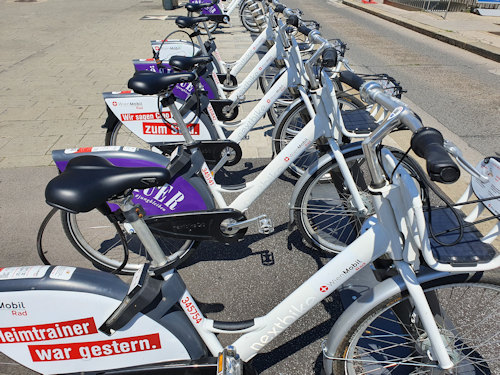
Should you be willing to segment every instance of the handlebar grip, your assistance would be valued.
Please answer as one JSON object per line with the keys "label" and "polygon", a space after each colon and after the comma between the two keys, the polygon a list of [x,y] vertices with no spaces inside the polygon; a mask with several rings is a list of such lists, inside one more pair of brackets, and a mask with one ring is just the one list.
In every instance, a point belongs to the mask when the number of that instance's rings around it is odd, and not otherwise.
{"label": "handlebar grip", "polygon": [[296,15],[292,15],[288,17],[286,23],[293,26],[298,27],[299,23],[299,17]]}
{"label": "handlebar grip", "polygon": [[328,47],[323,51],[322,56],[322,66],[328,68],[332,68],[336,66],[338,61],[338,59],[337,50],[333,47]]}
{"label": "handlebar grip", "polygon": [[340,75],[340,81],[347,84],[353,88],[359,91],[360,87],[363,85],[364,81],[362,78],[353,73],[349,71],[342,71]]}
{"label": "handlebar grip", "polygon": [[313,30],[303,25],[302,25],[297,28],[297,29],[300,33],[306,36],[310,35],[308,34]]}
{"label": "handlebar grip", "polygon": [[284,9],[287,9],[285,8],[287,7],[282,4],[278,4],[280,5],[276,5],[276,7],[274,9],[275,12],[278,13],[283,13]]}
{"label": "handlebar grip", "polygon": [[431,180],[444,183],[452,183],[458,180],[460,176],[460,171],[458,167],[447,152],[443,145],[444,140],[442,134],[436,129],[424,127],[413,134],[411,141],[411,148],[418,156],[423,158],[426,160],[427,172]]}

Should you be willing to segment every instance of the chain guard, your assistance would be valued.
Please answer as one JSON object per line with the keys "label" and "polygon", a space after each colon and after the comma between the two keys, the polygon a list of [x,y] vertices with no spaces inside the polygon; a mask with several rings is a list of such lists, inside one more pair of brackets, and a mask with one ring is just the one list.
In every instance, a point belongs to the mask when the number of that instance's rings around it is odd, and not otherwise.
{"label": "chain guard", "polygon": [[218,119],[224,121],[231,121],[235,119],[238,115],[239,113],[239,107],[237,106],[229,113],[224,113],[224,108],[228,107],[233,103],[231,100],[225,99],[213,99],[209,101],[215,112]]}
{"label": "chain guard", "polygon": [[246,218],[241,212],[231,209],[218,209],[211,211],[203,211],[189,212],[158,216],[144,218],[147,224],[152,232],[162,236],[189,240],[204,241],[216,241],[228,244],[236,242],[244,236],[248,228],[243,228],[233,234],[229,235],[221,231],[221,225],[224,220],[244,221]]}
{"label": "chain guard", "polygon": [[[240,145],[230,140],[202,140],[197,144],[205,159],[208,164],[213,165],[217,163],[221,158],[222,153],[228,148],[230,149],[233,155],[224,165],[227,166],[232,166],[238,164],[242,157],[242,151]],[[184,143],[171,143],[162,145],[154,144],[154,146],[161,150],[163,154],[171,154],[178,146],[182,146]]]}

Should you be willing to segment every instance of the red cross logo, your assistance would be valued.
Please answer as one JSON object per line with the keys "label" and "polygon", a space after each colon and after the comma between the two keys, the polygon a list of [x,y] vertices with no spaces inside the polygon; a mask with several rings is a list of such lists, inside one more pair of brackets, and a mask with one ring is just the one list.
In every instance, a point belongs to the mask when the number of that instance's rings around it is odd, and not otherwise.
{"label": "red cross logo", "polygon": [[329,288],[326,286],[321,286],[320,289],[321,292],[327,292]]}

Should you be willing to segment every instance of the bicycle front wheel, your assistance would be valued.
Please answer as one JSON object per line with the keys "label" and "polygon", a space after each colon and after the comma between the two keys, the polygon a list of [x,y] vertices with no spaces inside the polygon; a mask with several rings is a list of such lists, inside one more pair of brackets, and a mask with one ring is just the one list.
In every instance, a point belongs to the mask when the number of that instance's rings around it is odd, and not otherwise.
{"label": "bicycle front wheel", "polygon": [[310,177],[301,189],[294,205],[294,216],[299,230],[303,237],[309,244],[330,254],[334,254],[341,251],[359,236],[363,224],[367,217],[371,216],[374,212],[371,195],[368,189],[369,173],[362,150],[358,149],[344,156],[357,189],[368,212],[363,214],[356,209],[351,192],[348,188],[344,178],[335,159],[326,164]]}
{"label": "bicycle front wheel", "polygon": [[[273,152],[275,155],[279,154],[284,147],[300,132],[311,119],[305,103],[301,102],[300,104],[296,105],[291,109],[277,121],[277,126],[274,138],[272,142]],[[316,161],[322,154],[316,143],[314,143],[301,154],[288,169],[290,173],[299,178],[309,166]],[[349,111],[363,108],[364,104],[354,96],[343,93],[337,93],[337,99],[339,106],[342,111]]]}
{"label": "bicycle front wheel", "polygon": [[[124,257],[124,251],[120,238],[112,224],[106,217],[96,210],[85,213],[73,214],[66,212],[61,212],[63,228],[67,237],[73,245],[82,255],[93,263],[96,268],[106,271],[114,271],[122,264]],[[154,235],[156,240],[167,257],[172,255],[169,265],[178,265],[185,261],[195,246],[196,241],[169,238]],[[135,234],[131,234],[124,225],[119,224],[125,236],[129,252],[128,262],[121,272],[123,274],[132,274],[143,264],[151,260],[142,244]]]}
{"label": "bicycle front wheel", "polygon": [[372,310],[352,328],[339,347],[334,357],[344,359],[334,361],[334,374],[371,374],[375,375],[398,374],[455,374],[459,375],[500,374],[500,333],[500,289],[498,285],[478,283],[454,283],[423,288],[454,366],[450,372],[442,371],[432,357],[429,340],[416,313],[413,301],[406,295],[394,296]]}

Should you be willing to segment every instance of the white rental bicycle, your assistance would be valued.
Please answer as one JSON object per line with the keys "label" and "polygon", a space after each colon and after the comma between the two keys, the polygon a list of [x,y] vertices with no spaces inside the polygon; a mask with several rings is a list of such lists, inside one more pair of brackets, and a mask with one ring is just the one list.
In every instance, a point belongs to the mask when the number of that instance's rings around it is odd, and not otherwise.
{"label": "white rental bicycle", "polygon": [[[336,140],[346,131],[337,100],[328,73],[322,72],[319,107],[311,113],[312,119],[253,180],[243,185],[231,186],[217,184],[212,173],[227,161],[233,161],[231,153],[225,153],[213,170],[209,168],[201,148],[211,146],[217,155],[230,146],[229,142],[241,140],[254,124],[250,121],[258,118],[283,91],[301,81],[300,69],[288,69],[265,96],[257,107],[261,113],[257,112],[234,131],[226,141],[205,145],[194,140],[180,113],[170,92],[171,85],[182,81],[194,81],[194,73],[180,73],[176,75],[136,75],[129,83],[133,91],[152,94],[163,93],[167,96],[163,100],[186,142],[183,153],[192,168],[182,167],[183,173],[172,183],[173,187],[164,187],[159,194],[148,191],[134,193],[137,202],[149,202],[146,207],[147,223],[151,225],[166,254],[171,254],[170,261],[177,262],[176,257],[185,257],[193,247],[196,240],[210,240],[229,242],[241,239],[251,225],[258,225],[260,233],[268,234],[274,231],[272,221],[265,213],[247,219],[245,214],[248,208],[311,144],[320,139],[325,148],[323,157],[309,169],[295,185],[290,202],[291,223],[296,222],[304,238],[313,245],[333,254],[341,251],[359,235],[364,221],[373,214],[373,206],[365,181],[367,170],[360,143],[353,143],[340,147]],[[79,214],[63,213],[63,227],[76,249],[100,268],[115,270],[122,264],[123,252],[114,227],[97,209],[89,213]],[[107,149],[58,150],[53,152],[53,159],[62,172],[69,160],[86,152],[113,160],[122,159],[121,165],[128,166],[138,165],[136,159],[141,159],[144,165],[168,165],[169,159],[154,152],[121,152],[131,147],[113,146]],[[135,233],[132,229],[124,227],[124,231],[131,242],[131,258],[123,272],[134,272],[144,261],[146,253],[140,242],[134,241]],[[177,195],[183,200],[172,206],[169,202]],[[183,212],[183,228],[177,224],[179,212]],[[325,48],[329,44],[318,35],[314,35]],[[299,87],[305,102],[310,103],[307,93]],[[239,195],[229,204],[226,194]],[[362,119],[376,125],[365,110],[366,118]],[[301,59],[297,58],[289,62],[301,65]],[[208,209],[213,211],[201,215],[199,211]],[[328,197],[320,191],[329,191]],[[412,167],[405,162],[405,167]]]}
{"label": "white rental bicycle", "polygon": [[[497,269],[500,263],[499,254],[463,264],[439,262],[430,246],[419,190],[412,179],[387,150],[378,150],[379,141],[401,122],[413,132],[412,149],[427,160],[427,169],[432,179],[450,183],[458,179],[459,171],[445,150],[439,131],[424,127],[407,107],[387,96],[379,85],[351,77],[367,100],[376,102],[393,111],[389,119],[362,143],[371,176],[370,188],[374,194],[375,215],[366,224],[362,235],[342,252],[330,261],[264,316],[240,322],[216,321],[205,317],[175,269],[161,270],[165,257],[144,221],[141,207],[131,202],[130,190],[160,186],[172,179],[170,168],[119,168],[101,158],[89,155],[73,159],[62,174],[50,182],[46,189],[46,201],[53,206],[73,212],[83,212],[98,208],[109,211],[108,200],[113,199],[148,250],[157,271],[155,276],[149,276],[147,266],[140,269],[129,287],[111,274],[81,268],[48,266],[7,268],[0,270],[0,297],[17,314],[3,313],[0,330],[0,351],[18,363],[42,374],[97,372],[101,374],[177,373],[237,375],[253,374],[250,361],[275,338],[346,281],[378,259],[385,259],[384,280],[369,289],[340,316],[323,344],[323,374],[498,374],[500,370],[498,354],[498,337],[500,326],[500,289],[499,285],[483,283],[488,277],[480,271]],[[224,348],[216,337],[220,333],[241,335],[232,345]]]}

